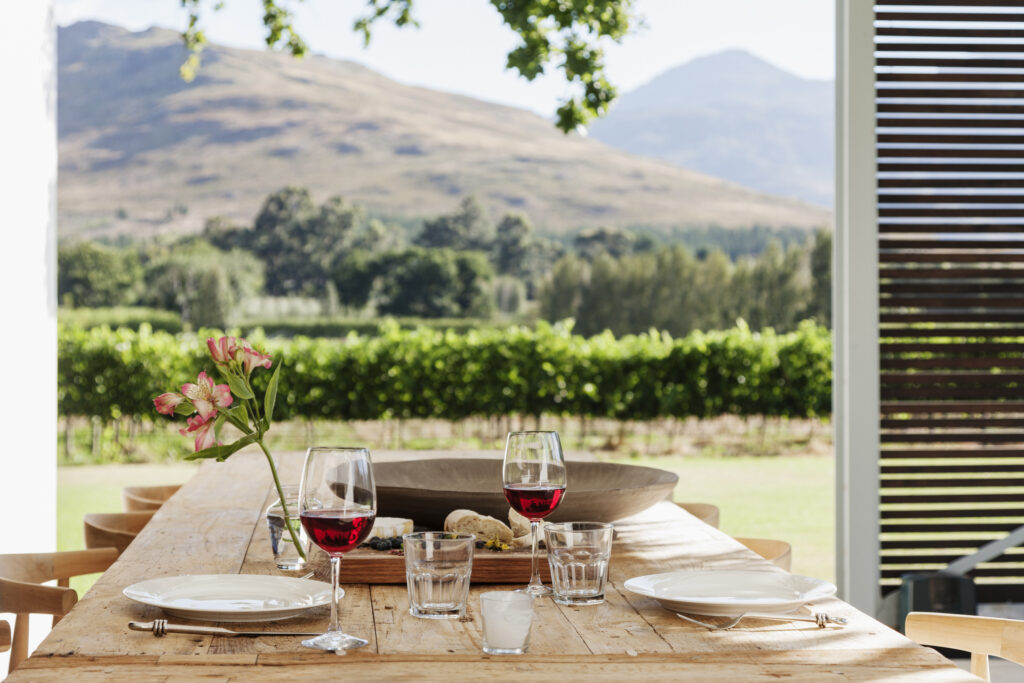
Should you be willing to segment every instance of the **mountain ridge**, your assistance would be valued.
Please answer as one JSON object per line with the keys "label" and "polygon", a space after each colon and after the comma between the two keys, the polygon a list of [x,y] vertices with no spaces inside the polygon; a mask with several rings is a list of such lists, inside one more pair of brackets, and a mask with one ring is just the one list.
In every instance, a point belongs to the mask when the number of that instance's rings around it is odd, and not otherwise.
{"label": "mountain ridge", "polygon": [[829,212],[791,199],[773,197],[664,162],[622,153],[594,140],[558,133],[550,122],[525,110],[397,83],[359,64],[316,56],[299,61],[281,54],[210,45],[203,51],[203,65],[192,84],[181,81],[176,70],[186,55],[178,33],[160,27],[137,32],[98,22],[80,22],[58,30],[59,219],[61,236],[145,235],[198,232],[206,219],[218,214],[242,222],[250,221],[267,194],[285,185],[307,186],[319,199],[338,194],[377,213],[417,219],[452,211],[463,196],[476,193],[495,220],[505,212],[524,211],[542,231],[557,234],[597,225],[644,226],[662,230],[713,224],[736,228],[754,225],[812,228],[829,222]]}

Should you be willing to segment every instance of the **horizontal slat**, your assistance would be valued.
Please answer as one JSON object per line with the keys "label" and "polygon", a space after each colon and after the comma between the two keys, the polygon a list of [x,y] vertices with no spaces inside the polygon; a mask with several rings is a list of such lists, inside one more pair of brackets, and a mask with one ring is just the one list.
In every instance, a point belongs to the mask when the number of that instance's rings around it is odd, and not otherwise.
{"label": "horizontal slat", "polygon": [[1019,280],[1024,279],[1024,268],[1008,267],[980,268],[932,268],[928,267],[920,268],[895,268],[890,265],[879,269],[879,277],[884,279],[903,280],[956,280],[960,279],[977,280]]}
{"label": "horizontal slat", "polygon": [[974,414],[1024,414],[1024,404],[1018,401],[997,402],[975,401],[907,401],[903,402],[883,402],[880,406],[880,411],[882,415],[901,414],[951,414],[955,415]]}
{"label": "horizontal slat", "polygon": [[[972,518],[992,518],[996,517],[1015,518],[1024,518],[1024,507],[1019,506],[987,507],[974,507],[967,509],[947,509],[905,510],[882,510],[881,514],[883,519],[949,519]],[[936,542],[941,545],[943,541]]]}
{"label": "horizontal slat", "polygon": [[945,224],[923,223],[907,223],[881,222],[878,228],[880,233],[884,234],[907,233],[927,233],[931,234],[960,233],[985,234],[1008,233],[1021,234],[1023,226],[1019,224],[995,224],[991,223],[977,224],[967,224],[951,223]]}
{"label": "horizontal slat", "polygon": [[881,379],[883,384],[903,383],[916,384],[955,384],[959,385],[982,384],[1003,384],[1012,382],[1017,383],[1024,382],[1024,373],[988,373],[956,372],[942,373],[926,372],[904,373],[893,372],[882,374]]}
{"label": "horizontal slat", "polygon": [[1005,585],[988,585],[984,584],[976,586],[976,597],[979,602],[1017,602],[1024,601],[1024,582],[1010,581]]}
{"label": "horizontal slat", "polygon": [[995,217],[1018,218],[1024,218],[1024,208],[989,208],[967,207],[952,208],[900,207],[880,207],[877,214],[881,218],[954,218],[991,219]]}
{"label": "horizontal slat", "polygon": [[921,294],[914,292],[909,292],[904,295],[892,294],[880,297],[880,306],[884,308],[985,308],[990,309],[1021,308],[1024,304],[1024,298],[987,295],[967,294],[963,296],[945,295],[946,296]]}
{"label": "horizontal slat", "polygon": [[[943,102],[880,102],[876,104],[877,114],[894,113],[949,113],[990,115],[995,114],[1006,114],[1019,115],[1024,113],[1024,105],[1014,104],[971,103],[965,102],[959,103]],[[1020,66],[1024,68],[1024,60],[1020,60]]]}
{"label": "horizontal slat", "polygon": [[940,488],[1019,487],[1024,486],[1024,474],[1020,477],[1010,478],[994,478],[974,479],[970,478],[928,479],[880,479],[880,487],[883,491],[887,489],[908,488],[917,489]]}
{"label": "horizontal slat", "polygon": [[[1020,526],[1020,522],[981,521],[970,523],[965,522],[917,523],[911,525],[887,524],[883,523],[880,527],[881,533],[953,533],[1011,531]],[[1024,568],[1017,570],[1024,577]]]}
{"label": "horizontal slat", "polygon": [[880,367],[884,370],[932,369],[965,370],[1024,368],[1024,358],[889,358],[880,360]]}
{"label": "horizontal slat", "polygon": [[[969,553],[965,552],[951,551],[942,552],[941,547],[937,553],[925,555],[915,554],[897,554],[887,553],[880,556],[880,563],[882,567],[889,567],[916,564],[940,564],[945,565]],[[1016,554],[1006,554],[986,561],[997,564],[1004,563],[1019,563],[1024,561],[1024,557]],[[1007,569],[1008,573],[1003,575],[1024,577],[1024,568]],[[982,571],[988,570],[987,566]]]}
{"label": "horizontal slat", "polygon": [[1022,392],[1022,388],[1018,386],[1008,386],[969,387],[954,385],[933,384],[935,385],[883,386],[880,395],[882,400],[921,400],[947,398],[954,399],[985,399],[989,400],[1018,398]]}
{"label": "horizontal slat", "polygon": [[[915,473],[930,474],[1002,473],[1019,474],[1024,476],[1024,466],[1019,463],[1001,464],[944,464],[940,459],[935,459],[932,463],[926,464],[905,465],[899,464],[881,466],[881,474],[911,474]],[[1024,515],[1024,509],[1018,509],[1017,514]],[[999,516],[997,515],[979,514],[978,516]],[[1016,435],[1018,441],[1022,441],[1020,434]],[[887,435],[882,437],[883,441],[887,440]]]}
{"label": "horizontal slat", "polygon": [[973,7],[1010,7],[1019,8],[1023,7],[1020,0],[875,0],[874,4],[881,7],[894,5],[907,6],[947,6],[964,7],[968,6]]}
{"label": "horizontal slat", "polygon": [[[951,250],[946,252],[916,251],[884,252],[879,254],[879,261],[883,263],[939,263],[946,262],[969,263],[1024,263],[1024,249],[1021,253],[1005,252],[991,252],[987,253],[971,252],[960,252]],[[950,244],[949,248],[955,248],[956,244]]]}
{"label": "horizontal slat", "polygon": [[1024,329],[1018,328],[966,327],[902,328],[885,327],[880,330],[880,338],[932,338],[939,337],[962,338],[1016,338],[1024,336]]}
{"label": "horizontal slat", "polygon": [[879,455],[882,460],[915,459],[964,459],[968,458],[989,459],[1015,459],[1024,457],[1024,448],[1006,448],[972,447],[966,448],[959,446],[955,448],[882,448]]}
{"label": "horizontal slat", "polygon": [[[880,423],[881,429],[909,429],[924,428],[929,429],[1000,428],[1004,429],[1017,428],[1024,428],[1024,418],[1006,418],[988,417],[966,418],[933,417],[927,418],[882,419]],[[1022,440],[1024,442],[1024,434],[1021,434]]]}
{"label": "horizontal slat", "polygon": [[[1012,577],[1024,581],[1024,567],[1008,567],[1006,568],[977,568],[969,572],[968,575],[977,579],[985,577]],[[888,563],[883,565],[881,573],[883,577],[889,577],[898,576],[909,571],[905,569],[889,569],[894,563]],[[908,562],[903,564],[927,564],[919,562]],[[978,588],[980,594],[981,585]]]}
{"label": "horizontal slat", "polygon": [[987,53],[1019,53],[1024,51],[1021,45],[1010,43],[990,43],[982,42],[964,43],[918,42],[903,43],[891,42],[875,42],[875,52],[913,52],[917,53],[932,52],[957,52],[970,53],[974,52]]}
{"label": "horizontal slat", "polygon": [[[917,27],[899,27],[879,26],[874,29],[877,36],[919,37],[996,38],[1024,38],[1024,29],[1016,28],[991,28]],[[880,48],[885,43],[881,43],[877,46]]]}
{"label": "horizontal slat", "polygon": [[990,158],[994,159],[1001,158],[1021,159],[1024,150],[1018,149],[984,149],[971,147],[951,148],[925,148],[916,147],[912,148],[877,148],[877,155],[882,164],[886,159],[907,158],[924,158],[957,159],[961,158],[980,159]]}
{"label": "horizontal slat", "polygon": [[[984,194],[980,193],[964,194],[910,193],[900,193],[889,192],[878,194],[878,201],[882,203],[964,204],[982,203],[987,204],[1024,204],[1024,195],[1017,193]],[[1020,150],[1020,154],[1024,155],[1024,150]]]}
{"label": "horizontal slat", "polygon": [[[1014,13],[944,12],[912,12],[890,11],[878,11],[875,16],[876,20],[881,21],[950,22],[987,22],[991,23],[1000,22],[1024,23],[1024,17],[1020,14]],[[967,3],[958,3],[962,6]]]}
{"label": "horizontal slat", "polygon": [[882,549],[932,549],[963,548],[976,549],[986,542],[976,538],[931,540],[900,538],[898,539],[881,539],[880,544]]}
{"label": "horizontal slat", "polygon": [[985,312],[981,313],[967,312],[953,312],[949,313],[884,313],[879,316],[880,323],[946,323],[963,322],[967,323],[996,322],[1024,322],[1024,313],[1003,313]]}
{"label": "horizontal slat", "polygon": [[[876,118],[877,127],[910,129],[917,128],[1002,128],[1011,129],[1024,127],[1024,120],[1018,119],[1002,119],[992,118],[988,119],[976,118],[904,118],[887,116]],[[978,75],[970,74],[951,74],[976,79]],[[1024,81],[1024,72],[1018,77]],[[880,77],[886,74],[879,74]]]}
{"label": "horizontal slat", "polygon": [[1019,283],[976,283],[972,282],[942,283],[931,282],[915,283],[902,282],[898,284],[886,283],[879,285],[879,292],[883,294],[891,294],[895,296],[906,293],[921,294],[1012,294],[1019,293],[1024,300],[1024,291]]}
{"label": "horizontal slat", "polygon": [[[880,496],[880,503],[885,504],[936,503],[946,503],[950,502],[963,503],[986,502],[1019,502],[1024,496],[1024,492],[1019,493],[1005,493],[995,494],[991,493],[971,494],[923,494],[919,495],[889,494]],[[950,547],[957,541],[949,541]]]}
{"label": "horizontal slat", "polygon": [[[919,444],[939,444],[968,443],[989,444],[1024,443],[1024,435],[1016,432],[1007,433],[986,431],[965,433],[957,432],[928,432],[915,431],[911,432],[883,432],[879,438],[881,444],[906,444],[910,443]],[[1024,467],[1015,465],[1009,470],[999,470],[1002,471],[1020,471],[1024,477]],[[976,471],[987,471],[980,465]]]}

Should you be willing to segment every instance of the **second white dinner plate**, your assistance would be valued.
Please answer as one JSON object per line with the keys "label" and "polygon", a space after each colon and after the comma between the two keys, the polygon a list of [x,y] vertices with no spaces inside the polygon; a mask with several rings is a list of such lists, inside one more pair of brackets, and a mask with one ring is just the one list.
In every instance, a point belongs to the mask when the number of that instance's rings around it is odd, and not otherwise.
{"label": "second white dinner plate", "polygon": [[249,622],[287,619],[313,607],[329,604],[331,597],[331,586],[324,582],[290,577],[267,575],[228,574],[224,575],[190,575],[156,578],[134,584],[122,590],[125,596],[143,604],[159,607],[170,615],[196,620],[226,622]]}
{"label": "second white dinner plate", "polygon": [[809,602],[833,595],[837,590],[835,585],[823,580],[788,573],[741,570],[725,571],[677,571],[636,577],[625,581],[626,590],[655,599],[666,609],[690,614],[712,616],[735,616],[745,612],[782,613],[790,612]]}

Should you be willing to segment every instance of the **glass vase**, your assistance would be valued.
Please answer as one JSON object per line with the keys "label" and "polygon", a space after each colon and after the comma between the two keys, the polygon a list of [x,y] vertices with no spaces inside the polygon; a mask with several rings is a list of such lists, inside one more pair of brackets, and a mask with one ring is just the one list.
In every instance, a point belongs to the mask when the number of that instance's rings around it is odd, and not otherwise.
{"label": "glass vase", "polygon": [[304,569],[306,564],[303,554],[308,558],[310,549],[310,541],[300,522],[298,501],[299,486],[282,486],[292,528],[296,530],[296,534],[302,547],[303,553],[299,552],[286,528],[281,502],[278,498],[268,507],[265,513],[268,525],[272,550],[277,568],[288,571],[296,571]]}

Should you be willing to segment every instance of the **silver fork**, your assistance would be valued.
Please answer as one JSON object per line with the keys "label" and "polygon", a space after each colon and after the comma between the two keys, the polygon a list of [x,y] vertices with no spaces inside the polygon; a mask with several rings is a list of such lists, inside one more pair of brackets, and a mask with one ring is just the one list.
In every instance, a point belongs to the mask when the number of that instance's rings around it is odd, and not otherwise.
{"label": "silver fork", "polygon": [[815,622],[819,628],[824,628],[831,623],[842,627],[848,623],[847,619],[840,617],[835,617],[826,613],[819,612],[809,616],[801,615],[747,613],[742,613],[723,624],[712,624],[698,620],[680,613],[675,613],[679,618],[696,625],[704,627],[710,631],[725,630],[734,627],[745,617],[774,620]]}

